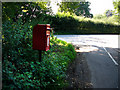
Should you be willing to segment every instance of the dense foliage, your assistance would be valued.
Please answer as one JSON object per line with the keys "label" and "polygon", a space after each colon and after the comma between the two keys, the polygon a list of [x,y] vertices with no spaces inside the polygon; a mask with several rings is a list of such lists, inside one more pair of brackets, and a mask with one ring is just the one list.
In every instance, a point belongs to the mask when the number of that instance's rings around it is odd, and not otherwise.
{"label": "dense foliage", "polygon": [[113,20],[114,17],[107,18],[102,20],[93,19],[85,18],[77,16],[73,16],[68,13],[59,13],[55,16],[48,16],[48,18],[44,20],[48,20],[48,23],[50,20],[50,23],[54,29],[56,33],[54,34],[106,34],[104,33],[109,34],[118,34],[120,32],[119,27],[120,29],[120,25],[118,25],[114,20],[113,22],[114,18]]}
{"label": "dense foliage", "polygon": [[28,21],[31,22],[32,19],[38,17],[40,17],[41,14],[45,14],[47,13],[51,14],[52,13],[51,9],[52,8],[47,6],[49,6],[49,2],[22,2],[24,3],[18,2],[3,2],[2,5],[2,12],[3,10],[2,15],[3,22],[7,20],[13,20],[14,22],[20,18],[22,18],[24,24],[25,23]]}
{"label": "dense foliage", "polygon": [[53,16],[48,15],[44,15],[36,20],[36,19],[31,20],[35,23],[33,23],[34,25],[38,23],[40,24],[45,23],[50,23],[51,25],[51,27],[53,27],[56,35],[57,34],[106,34],[104,33],[109,34],[118,34],[120,32],[119,27],[120,29],[120,25],[116,22],[116,17],[112,16],[114,17],[111,17],[107,18],[107,17],[100,19],[93,19],[85,18],[77,16],[73,16],[69,14],[71,13],[59,13],[61,12],[57,13],[57,15]]}
{"label": "dense foliage", "polygon": [[[36,50],[32,50],[32,33],[33,27],[37,24],[44,24],[51,23],[50,20],[51,16],[47,15],[45,3],[21,3],[15,2],[17,3],[3,3],[3,18],[2,31],[3,29],[2,35],[3,33],[2,39],[3,37],[2,44],[2,48],[3,54],[2,58],[3,62],[2,66],[3,70],[3,89],[23,89],[21,88],[28,89],[33,89],[52,88],[57,88],[64,87],[66,82],[64,81],[65,73],[67,66],[75,57],[76,53],[72,45],[65,42],[52,37],[50,43],[51,47],[49,51],[45,52],[42,52],[42,62],[39,62],[39,58],[38,51]],[[18,13],[15,12],[19,11],[18,12]]]}
{"label": "dense foliage", "polygon": [[39,62],[38,54],[39,54],[37,50],[32,50],[32,26],[31,26],[27,24],[22,25],[22,21],[21,19],[16,22],[10,22],[10,21],[3,23],[3,40],[2,44],[3,44],[2,48],[3,54],[2,58],[3,62],[3,85],[3,89],[23,89],[21,88],[28,89],[39,89],[51,87],[51,85],[55,88],[59,88],[64,86],[65,80],[64,82],[65,73],[68,63],[70,63],[75,57],[76,56],[75,51],[72,45],[67,43],[64,41],[58,40],[57,38],[53,37],[51,39],[50,43],[51,47],[49,51],[45,52],[43,50],[42,55],[42,62]]}
{"label": "dense foliage", "polygon": [[113,3],[115,11],[115,15],[117,18],[118,23],[120,23],[120,0],[116,0],[114,1],[113,2]]}
{"label": "dense foliage", "polygon": [[75,13],[77,16],[83,16],[92,18],[93,16],[94,15],[90,13],[90,10],[92,9],[89,8],[90,4],[90,2],[86,1],[88,2],[81,2],[77,5],[79,5],[78,9],[77,7]]}
{"label": "dense foliage", "polygon": [[60,10],[58,11],[64,12],[68,12],[72,14],[72,13],[78,15],[76,16],[81,16],[88,17],[92,18],[93,16],[90,12],[90,7],[89,9],[90,3],[91,2],[86,1],[82,1],[80,2],[61,2],[60,6]]}

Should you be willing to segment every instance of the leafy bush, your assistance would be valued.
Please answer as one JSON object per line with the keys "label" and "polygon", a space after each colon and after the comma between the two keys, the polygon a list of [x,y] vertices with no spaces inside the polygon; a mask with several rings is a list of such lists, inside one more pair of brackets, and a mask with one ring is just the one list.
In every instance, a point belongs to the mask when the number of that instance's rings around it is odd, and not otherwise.
{"label": "leafy bush", "polygon": [[54,88],[60,88],[64,86],[66,82],[64,81],[65,73],[67,67],[70,62],[75,58],[76,54],[74,49],[72,45],[68,44],[69,43],[56,39],[58,38],[52,37],[50,42],[51,48],[46,52],[42,51],[42,62],[39,62],[38,59],[39,59],[38,52],[37,50],[32,50],[32,28],[34,27],[28,24],[22,24],[22,20],[20,20],[16,22],[8,21],[4,23],[3,22],[2,28],[3,26],[3,40],[2,44],[3,58],[3,65],[2,63],[3,71],[3,89],[23,89],[21,88],[28,89],[36,89],[51,88],[51,86]]}

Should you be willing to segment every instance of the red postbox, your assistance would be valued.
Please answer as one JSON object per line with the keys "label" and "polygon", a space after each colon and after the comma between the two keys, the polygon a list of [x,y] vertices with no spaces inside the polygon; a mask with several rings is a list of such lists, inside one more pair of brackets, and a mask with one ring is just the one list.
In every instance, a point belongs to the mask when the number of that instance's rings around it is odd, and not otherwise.
{"label": "red postbox", "polygon": [[50,24],[36,24],[38,25],[34,26],[33,31],[33,49],[36,50],[48,51],[50,47]]}

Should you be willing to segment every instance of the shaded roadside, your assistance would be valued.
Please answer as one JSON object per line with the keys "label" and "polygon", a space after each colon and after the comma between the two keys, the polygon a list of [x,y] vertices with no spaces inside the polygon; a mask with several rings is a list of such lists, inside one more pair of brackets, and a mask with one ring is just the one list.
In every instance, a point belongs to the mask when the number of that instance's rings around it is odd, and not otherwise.
{"label": "shaded roadside", "polygon": [[93,88],[92,84],[91,83],[91,74],[86,61],[83,53],[78,52],[75,60],[70,64],[66,73],[67,73],[67,75],[66,79],[69,83],[69,86],[65,88],[65,90],[74,89],[79,89],[80,87],[81,90],[85,88]]}

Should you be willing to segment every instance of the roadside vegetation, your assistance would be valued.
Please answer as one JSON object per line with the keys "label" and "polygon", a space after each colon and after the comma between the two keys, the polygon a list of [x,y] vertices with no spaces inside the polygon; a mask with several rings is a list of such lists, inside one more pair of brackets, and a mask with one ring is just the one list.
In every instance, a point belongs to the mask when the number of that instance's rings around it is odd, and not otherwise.
{"label": "roadside vegetation", "polygon": [[56,34],[118,34],[120,31],[120,24],[116,21],[116,17],[114,16],[106,18],[108,17],[106,17],[101,19],[97,18],[87,18],[79,16],[74,16],[68,14],[70,13],[63,15],[63,13],[57,13],[59,14],[55,17],[53,17],[57,19],[55,21],[54,19],[52,25],[56,27],[55,30],[56,30]]}
{"label": "roadside vegetation", "polygon": [[[65,3],[63,2],[60,6],[59,12],[55,15],[52,12],[51,8],[49,6],[48,8],[50,2],[26,2],[22,3],[18,2],[11,3],[13,2],[3,2],[2,5],[2,67],[2,71],[3,89],[23,89],[21,88],[30,89],[57,88],[63,88],[66,84],[67,86],[67,81],[65,81],[66,73],[65,73],[69,63],[70,63],[75,59],[76,53],[73,46],[72,45],[65,42],[54,37],[51,37],[50,42],[51,47],[49,51],[45,52],[43,50],[42,55],[42,62],[39,62],[39,58],[38,51],[36,50],[32,50],[32,33],[33,27],[37,24],[51,24],[51,27],[54,28],[55,34],[89,34],[108,33],[113,34],[120,33],[120,24],[115,22],[109,22],[115,17],[106,18],[106,17],[102,20],[96,17],[96,19],[89,11],[89,7],[90,3],[89,2],[85,2],[81,3],[80,2],[76,3],[70,2],[72,3]],[[115,4],[116,8],[120,5],[116,2]],[[119,9],[116,9],[117,13],[119,12]],[[78,5],[75,8],[74,5]],[[118,21],[118,17],[117,16],[115,19],[117,18]]]}
{"label": "roadside vegetation", "polygon": [[[3,86],[2,88],[6,90],[7,89],[11,89],[9,90],[16,89],[23,89],[23,88],[28,90],[29,89],[45,89],[49,88],[53,89],[58,88],[62,88],[66,86],[68,84],[66,80],[65,82],[66,73],[65,73],[67,69],[69,63],[70,63],[75,59],[76,55],[76,53],[73,46],[70,44],[64,41],[60,40],[55,37],[54,37],[52,33],[51,34],[52,37],[50,39],[50,45],[51,49],[47,51],[48,52],[42,51],[42,62],[39,62],[39,54],[38,50],[33,50],[32,47],[32,33],[33,27],[37,24],[46,24],[49,22],[46,20],[42,20],[45,18],[44,17],[36,22],[35,19],[34,20],[32,16],[31,19],[28,19],[28,17],[19,18],[15,19],[16,18],[13,14],[13,16],[9,16],[6,11],[3,11],[6,16],[7,17],[3,17],[2,31],[2,76]],[[11,7],[15,7],[17,3],[4,3],[3,6],[5,8]],[[42,15],[45,16],[44,14],[38,14],[42,16]],[[17,6],[17,10],[19,7],[20,6]],[[19,5],[22,4],[21,2]],[[10,8],[9,8],[10,10],[12,9]]]}
{"label": "roadside vegetation", "polygon": [[3,25],[3,44],[2,48],[3,54],[2,58],[3,62],[2,67],[3,65],[3,89],[23,89],[21,88],[28,89],[52,88],[61,88],[68,84],[64,80],[64,79],[66,76],[66,74],[65,73],[69,63],[70,63],[75,59],[76,53],[73,46],[64,41],[60,40],[55,37],[51,37],[50,42],[51,48],[47,52],[43,51],[42,52],[42,62],[39,62],[39,52],[36,50],[32,50],[32,27],[31,27],[27,24],[22,25],[21,26],[22,22],[20,19],[18,22],[14,23],[9,21],[4,24]]}
{"label": "roadside vegetation", "polygon": [[97,18],[87,18],[79,16],[71,15],[70,13],[66,13],[62,12],[61,14],[60,12],[55,15],[56,16],[45,15],[41,17],[36,20],[37,19],[33,19],[33,21],[35,21],[37,23],[41,24],[43,23],[39,21],[43,21],[45,23],[50,23],[51,25],[52,28],[53,26],[55,33],[56,34],[119,34],[120,30],[119,27],[120,29],[120,24],[115,20],[118,19],[114,16],[110,17],[105,17],[101,19]]}
{"label": "roadside vegetation", "polygon": [[[80,3],[80,5],[76,2],[77,3],[72,2],[66,3],[67,2],[62,2],[62,6],[57,14],[54,18],[56,18],[57,19],[52,21],[54,22],[51,24],[56,26],[56,34],[119,34],[120,32],[120,28],[119,30],[120,26],[120,0],[115,0],[117,1],[113,1],[114,8],[113,12],[112,10],[107,10],[103,13],[105,14],[97,15],[93,16],[90,12],[89,5],[90,7],[90,2],[85,2],[83,6],[82,4],[84,3]],[[80,7],[80,8],[78,13],[75,12],[78,11],[78,10],[79,5]],[[82,11],[81,9],[82,7]],[[79,16],[78,14],[79,12]]]}
{"label": "roadside vegetation", "polygon": [[90,17],[91,15],[92,14],[87,14],[90,15],[88,18],[87,15],[83,15],[79,16],[74,13],[73,14],[71,10],[69,12],[63,11],[62,12],[60,11],[55,15],[41,15],[41,17],[36,20],[37,19],[32,19],[37,23],[42,23],[39,21],[44,21],[46,23],[50,23],[52,28],[54,28],[55,34],[119,34],[120,32],[120,25],[118,15],[116,15],[115,11],[111,11],[112,15],[107,17],[106,12],[110,10],[105,10],[107,11],[103,14],[96,15],[92,17]]}

